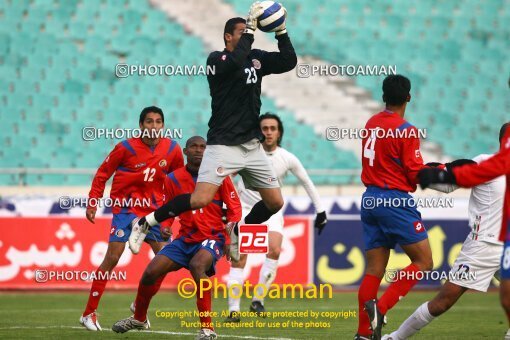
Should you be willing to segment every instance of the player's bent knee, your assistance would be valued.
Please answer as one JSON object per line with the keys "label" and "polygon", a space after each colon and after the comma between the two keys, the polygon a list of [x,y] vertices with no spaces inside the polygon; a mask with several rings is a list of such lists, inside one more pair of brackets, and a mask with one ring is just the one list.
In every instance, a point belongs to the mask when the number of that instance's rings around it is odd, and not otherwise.
{"label": "player's bent knee", "polygon": [[205,274],[206,268],[206,267],[202,261],[199,261],[195,259],[190,260],[189,269],[193,276],[202,276],[202,274]]}
{"label": "player's bent knee", "polygon": [[415,261],[414,260],[414,265],[415,265],[422,271],[431,271],[433,268],[433,259],[431,258],[425,258]]}
{"label": "player's bent knee", "polygon": [[156,282],[157,278],[156,273],[152,270],[149,268],[147,268],[144,272],[142,276],[141,283],[144,285],[152,285]]}
{"label": "player's bent knee", "polygon": [[272,201],[271,207],[267,207],[272,211],[270,212],[276,213],[282,209],[284,204],[283,197],[282,199],[281,197],[273,202]]}
{"label": "player's bent knee", "polygon": [[423,270],[427,271],[431,271],[433,268],[434,267],[433,260],[431,257],[430,259],[426,259],[428,260],[426,261],[424,267],[426,268]]}
{"label": "player's bent knee", "polygon": [[206,206],[210,203],[212,202],[212,198],[207,195],[203,195],[201,194],[199,195],[192,195],[190,205],[193,210],[200,209]]}
{"label": "player's bent knee", "polygon": [[267,255],[267,257],[274,260],[278,260],[281,252],[281,247],[272,247],[274,248],[270,248],[269,251]]}

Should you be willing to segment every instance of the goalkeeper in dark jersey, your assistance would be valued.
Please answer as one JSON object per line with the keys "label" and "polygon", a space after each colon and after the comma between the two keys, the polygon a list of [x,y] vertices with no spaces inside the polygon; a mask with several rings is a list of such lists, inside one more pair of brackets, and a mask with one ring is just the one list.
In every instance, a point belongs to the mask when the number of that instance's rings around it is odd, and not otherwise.
{"label": "goalkeeper in dark jersey", "polygon": [[[145,237],[144,231],[164,220],[190,210],[196,210],[204,207],[211,202],[220,185],[227,176],[236,173],[241,175],[246,186],[259,192],[262,200],[255,204],[250,212],[240,224],[262,224],[283,207],[283,200],[276,175],[261,145],[263,138],[259,124],[261,84],[263,76],[287,72],[293,69],[298,61],[284,23],[276,33],[279,52],[268,52],[252,48],[254,37],[253,33],[257,28],[257,19],[265,13],[260,3],[255,3],[251,6],[247,19],[233,18],[226,22],[224,33],[225,50],[213,52],[208,57],[207,64],[214,67],[214,74],[209,75],[208,79],[212,101],[212,115],[209,122],[209,129],[207,137],[207,146],[199,172],[196,187],[193,193],[179,195],[154,212],[133,223],[133,230],[129,242],[130,248],[135,251]],[[231,256],[235,261],[239,259],[235,226],[230,232],[232,241]]]}

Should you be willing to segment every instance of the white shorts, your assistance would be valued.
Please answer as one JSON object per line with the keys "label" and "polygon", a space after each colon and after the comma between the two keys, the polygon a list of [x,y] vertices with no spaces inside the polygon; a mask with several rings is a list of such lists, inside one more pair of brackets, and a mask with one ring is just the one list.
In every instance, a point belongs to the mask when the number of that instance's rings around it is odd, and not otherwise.
{"label": "white shorts", "polygon": [[[486,292],[494,276],[499,269],[503,249],[502,245],[488,243],[486,242],[473,240],[468,237],[465,241],[459,254],[451,270],[450,278],[450,282],[463,287],[480,291]],[[462,273],[473,273],[470,275],[459,275]]]}
{"label": "white shorts", "polygon": [[256,139],[252,140],[237,146],[215,145],[207,145],[199,171],[197,182],[205,182],[214,184],[220,186],[227,176],[238,172],[242,177],[246,188],[254,190],[258,188],[279,188],[278,180],[269,159],[265,153],[260,142]]}
{"label": "white shorts", "polygon": [[[279,209],[281,210],[274,214],[265,222],[264,222],[260,224],[264,224],[268,225],[268,231],[271,232],[277,232],[283,235],[283,228],[284,224],[283,209]],[[252,206],[247,206],[249,205],[242,204],[242,211],[243,219],[245,218],[247,214],[251,211]]]}

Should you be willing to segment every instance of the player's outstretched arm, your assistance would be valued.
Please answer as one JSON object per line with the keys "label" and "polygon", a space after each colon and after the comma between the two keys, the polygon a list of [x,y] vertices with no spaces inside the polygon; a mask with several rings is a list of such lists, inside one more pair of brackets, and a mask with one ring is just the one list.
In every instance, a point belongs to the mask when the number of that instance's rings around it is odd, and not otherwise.
{"label": "player's outstretched arm", "polygon": [[510,172],[510,148],[501,150],[498,154],[478,164],[460,166],[453,169],[452,171],[456,180],[457,184],[463,187],[472,187],[484,183],[502,175],[509,174]]}
{"label": "player's outstretched arm", "polygon": [[472,187],[486,182],[502,175],[509,174],[510,172],[510,130],[508,129],[500,142],[501,148],[497,154],[490,158],[476,165],[467,165],[455,168],[452,172],[458,184],[463,187]]}
{"label": "player's outstretched arm", "polygon": [[[95,201],[96,202],[103,197],[105,186],[107,181],[113,174],[121,164],[124,157],[125,148],[119,142],[115,147],[105,159],[101,165],[98,169],[93,179],[89,193],[89,202]],[[87,207],[86,214],[87,219],[92,223],[94,223],[95,215],[97,208],[96,206],[91,206],[90,203]]]}
{"label": "player's outstretched arm", "polygon": [[478,164],[469,164],[453,168],[451,171],[448,171],[436,168],[426,168],[420,171],[418,175],[420,184],[423,190],[434,183],[449,183],[456,184],[462,187],[468,188],[473,187],[491,180],[497,177],[510,173],[510,148],[501,150],[498,154]]}
{"label": "player's outstretched arm", "polygon": [[[424,165],[431,167],[437,167],[442,170],[446,169],[446,170],[451,172],[454,167],[456,167],[468,164],[473,164],[478,163],[474,160],[468,159],[460,159],[444,164],[435,162],[431,162]],[[450,193],[458,189],[460,187],[456,184],[440,183],[434,183],[429,186],[429,188],[443,193]]]}
{"label": "player's outstretched arm", "polygon": [[288,153],[289,170],[298,178],[308,195],[312,201],[316,210],[316,218],[314,223],[314,227],[318,230],[319,236],[323,230],[327,223],[327,218],[325,210],[322,205],[318,192],[316,188],[302,164],[296,156],[290,153]]}
{"label": "player's outstretched arm", "polygon": [[[275,32],[275,36],[278,41],[278,46],[279,52],[267,52],[263,51],[261,58],[262,70],[264,75],[285,73],[295,68],[297,61],[297,56],[284,24],[280,31]],[[284,13],[287,13],[286,9]]]}

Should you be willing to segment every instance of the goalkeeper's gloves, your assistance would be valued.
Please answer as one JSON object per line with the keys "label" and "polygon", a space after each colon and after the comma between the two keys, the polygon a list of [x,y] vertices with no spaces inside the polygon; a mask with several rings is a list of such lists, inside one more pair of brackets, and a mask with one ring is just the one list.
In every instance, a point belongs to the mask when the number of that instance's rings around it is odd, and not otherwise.
{"label": "goalkeeper's gloves", "polygon": [[277,36],[288,33],[287,32],[286,27],[286,22],[287,12],[286,8],[282,6],[282,10],[283,9],[285,14],[284,15],[285,19],[282,25],[279,26],[277,31],[275,33],[276,37]]}
{"label": "goalkeeper's gloves", "polygon": [[245,33],[254,34],[257,28],[257,18],[263,14],[264,13],[264,9],[260,2],[257,1],[251,5],[246,21],[246,28],[244,32]]}
{"label": "goalkeeper's gloves", "polygon": [[314,224],[314,226],[318,231],[319,236],[322,232],[327,223],[327,217],[325,211],[317,213],[316,218]]}
{"label": "goalkeeper's gloves", "polygon": [[456,180],[454,175],[452,171],[443,170],[438,168],[424,168],[418,172],[418,177],[421,188],[424,189],[435,183],[443,183],[456,184]]}

